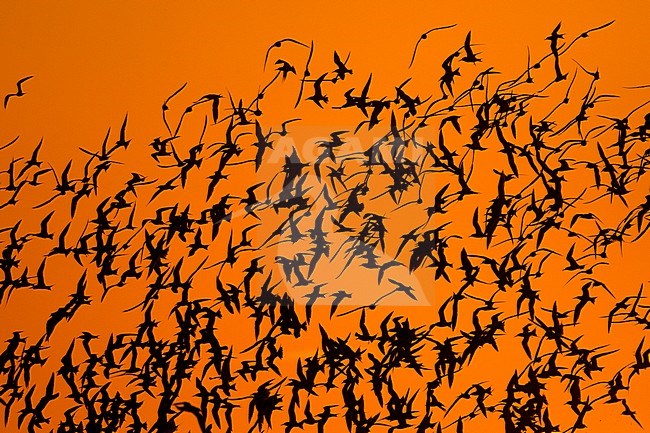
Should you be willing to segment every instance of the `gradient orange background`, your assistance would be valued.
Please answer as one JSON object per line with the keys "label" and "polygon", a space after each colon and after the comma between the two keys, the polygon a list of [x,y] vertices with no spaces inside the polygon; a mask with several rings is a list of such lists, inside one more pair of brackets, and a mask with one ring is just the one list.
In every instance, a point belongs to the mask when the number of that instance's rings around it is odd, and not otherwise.
{"label": "gradient orange background", "polygon": [[[159,110],[164,99],[185,82],[190,83],[176,102],[177,110],[206,93],[228,93],[250,100],[275,72],[261,70],[265,51],[274,41],[286,37],[315,42],[314,70],[330,68],[333,49],[344,56],[351,51],[350,64],[355,73],[342,88],[361,87],[372,71],[374,95],[389,94],[396,85],[413,75],[413,94],[437,93],[441,59],[460,44],[469,29],[485,63],[511,75],[525,69],[527,46],[535,59],[549,52],[546,37],[560,20],[568,39],[591,27],[616,19],[615,25],[578,43],[564,59],[564,66],[573,73],[569,58],[578,59],[587,69],[600,68],[599,90],[622,96],[599,111],[604,114],[623,114],[648,99],[649,90],[627,90],[622,87],[648,84],[649,3],[644,1],[618,2],[545,2],[541,4],[515,4],[509,1],[448,3],[417,1],[406,4],[332,1],[320,5],[293,1],[274,4],[204,1],[186,3],[163,1],[143,1],[142,2],[3,2],[0,7],[0,94],[15,91],[15,81],[28,74],[36,77],[25,85],[26,97],[11,100],[9,109],[0,111],[0,145],[20,134],[21,153],[44,138],[42,156],[60,170],[69,159],[80,156],[77,147],[98,148],[109,126],[115,134],[128,111],[131,146],[146,153],[146,144],[164,132]],[[0,338],[6,339],[15,328],[38,333],[47,314],[65,298],[65,292],[50,303],[17,293],[7,305],[0,306]],[[619,298],[636,292],[647,277],[648,239],[626,247],[624,256],[611,255],[608,282]],[[75,323],[59,334],[61,347],[52,342],[52,354],[67,350],[67,341],[86,325],[108,336],[120,319],[111,312],[111,303],[80,311]],[[457,389],[487,377],[507,379],[513,368],[500,369],[500,363],[512,356],[518,363],[525,361],[516,342],[498,354],[482,353]],[[352,129],[358,121],[303,103],[299,114],[310,129],[302,131],[303,137],[336,129]],[[283,109],[291,107],[297,90],[296,78],[269,91],[264,113],[277,123],[294,116]],[[620,414],[619,407],[600,407],[590,419],[588,431],[636,431],[637,427]],[[650,424],[649,377],[639,376],[628,399],[644,425]],[[623,332],[606,337],[601,328],[592,336],[594,345],[607,343],[600,338],[614,338],[623,358],[630,360],[641,335],[635,328],[633,338]],[[422,33],[432,27],[456,23],[456,28],[432,35],[421,47],[414,68],[407,70],[413,47]],[[395,308],[401,314],[423,322],[438,310],[434,307]],[[283,48],[282,57],[301,59],[304,52],[295,47]],[[196,136],[205,111],[187,128]],[[332,323],[327,330],[345,335],[349,328]],[[5,168],[12,151],[0,152],[0,165]],[[196,428],[194,420],[189,416],[180,431]],[[615,206],[614,222],[626,213],[624,208]],[[295,362],[286,360],[287,373],[295,374]],[[640,198],[649,186],[638,185]],[[63,279],[66,269],[55,269],[59,276]],[[15,421],[2,431],[13,432]],[[236,332],[237,323],[223,333]],[[606,315],[608,303],[598,307]],[[557,415],[554,421],[572,422]],[[557,249],[566,250],[567,245],[559,244]],[[328,307],[319,313],[326,318]],[[276,432],[284,428],[274,424]]]}

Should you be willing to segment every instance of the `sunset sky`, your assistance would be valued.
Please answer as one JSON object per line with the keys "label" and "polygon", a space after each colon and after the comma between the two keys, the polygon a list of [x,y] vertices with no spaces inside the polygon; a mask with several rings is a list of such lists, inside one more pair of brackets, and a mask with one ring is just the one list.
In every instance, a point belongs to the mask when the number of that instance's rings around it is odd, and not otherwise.
{"label": "sunset sky", "polygon": [[[320,4],[304,2],[132,1],[88,2],[61,0],[0,3],[0,97],[15,91],[18,79],[30,75],[35,77],[24,84],[25,96],[9,100],[7,109],[0,109],[0,147],[19,135],[16,144],[0,153],[0,166],[3,171],[14,157],[28,156],[42,138],[41,157],[59,172],[72,159],[76,176],[82,169],[80,148],[99,149],[109,127],[113,144],[124,119],[128,114],[129,153],[115,171],[125,174],[142,170],[154,173],[148,143],[166,134],[160,107],[170,94],[187,83],[170,108],[170,118],[176,122],[186,106],[207,94],[223,94],[221,113],[228,113],[228,95],[250,101],[276,75],[274,62],[280,58],[293,61],[300,76],[308,49],[292,44],[272,51],[266,71],[263,67],[265,53],[276,40],[289,37],[314,46],[313,71],[331,71],[333,51],[337,51],[354,72],[341,86],[360,90],[372,73],[372,95],[394,95],[394,88],[410,78],[409,91],[424,98],[439,93],[440,63],[461,46],[469,30],[482,62],[462,73],[457,82],[467,85],[480,70],[493,65],[500,79],[514,78],[525,70],[528,48],[533,62],[550,52],[546,38],[560,21],[567,43],[587,29],[615,20],[614,24],[581,40],[562,58],[565,71],[578,73],[574,105],[588,84],[575,60],[588,70],[599,70],[598,92],[619,96],[598,106],[599,114],[621,117],[650,99],[650,89],[625,88],[650,84],[648,48],[650,41],[648,1],[610,2],[601,1],[493,2],[346,2],[335,0]],[[288,139],[308,159],[318,140],[337,130],[348,131],[348,146],[377,139],[385,130],[352,132],[362,118],[345,110],[321,109],[307,100],[294,110],[300,77],[292,76],[270,88],[263,101],[265,127],[277,130],[285,119],[300,118]],[[23,330],[33,342],[38,338],[49,313],[66,301],[83,270],[70,258],[56,260],[47,265],[61,291],[42,294],[18,292],[0,306],[0,341],[8,340],[14,330]],[[122,291],[84,310],[50,342],[53,366],[68,349],[69,342],[83,330],[99,333],[102,346],[110,333],[129,332],[140,317],[121,313],[141,300],[144,292]],[[374,327],[391,310],[420,324],[436,320],[441,301],[455,288],[443,281],[432,291],[431,279],[410,273],[403,266],[393,274],[412,285],[421,296],[417,302],[396,298],[369,319]],[[643,333],[636,327],[608,335],[602,321],[615,302],[605,294],[579,325],[590,346],[611,344],[620,351],[601,363],[614,372],[631,360]],[[647,261],[650,244],[647,237],[619,252],[618,245],[611,247],[608,270],[602,274],[619,299],[636,294],[642,283],[648,284]],[[448,401],[469,385],[486,379],[506,384],[514,369],[524,367],[528,361],[514,336],[499,352],[484,350],[452,391],[443,390]],[[315,309],[312,326],[300,344],[287,345],[282,368],[287,375],[295,375],[296,358],[313,355],[319,343],[318,320],[334,335],[343,337],[356,329],[359,315],[329,322],[329,306]],[[543,307],[550,308],[555,298],[569,306],[581,291],[575,281],[568,291],[562,261],[550,265],[544,280],[546,295]],[[621,415],[620,406],[600,405],[589,423],[589,432],[638,431],[634,423]],[[243,350],[253,338],[251,320],[228,318],[222,324],[224,342]],[[10,227],[22,218],[21,230],[36,230],[45,213],[17,207],[0,210],[0,228]],[[649,376],[639,376],[628,399],[642,423],[650,425]],[[232,195],[241,196],[250,184],[280,172],[284,155],[277,154],[254,180],[243,171],[229,179]],[[415,227],[407,210],[394,217],[389,234],[392,243],[384,258],[393,254],[402,234]],[[179,134],[185,140],[197,142],[209,108],[197,107]],[[449,218],[471,234],[471,214],[476,206],[486,207],[488,197],[460,205]],[[549,390],[556,400],[558,416],[554,420],[566,428],[574,421],[574,414],[562,407],[565,382]],[[361,287],[377,277],[367,270],[358,269],[336,280],[345,288]],[[476,180],[494,183],[497,158],[487,155],[476,168]],[[595,208],[608,223],[615,224],[631,210],[614,200],[609,208]],[[167,198],[167,203],[203,200],[205,190],[192,187]],[[80,236],[86,222],[94,217],[96,203],[78,211],[73,236]],[[537,102],[543,115],[564,95],[566,84],[548,90],[549,99]],[[420,44],[414,65],[409,68],[412,52],[422,33],[434,27],[454,24],[453,28],[431,34]],[[647,177],[637,184],[629,202],[638,205],[650,189]],[[52,196],[49,187],[31,191],[24,201],[37,204]],[[546,247],[565,255],[571,241],[550,236]],[[273,214],[262,222],[259,238],[266,238],[281,220]],[[321,268],[318,275],[330,279],[344,265],[341,258]],[[33,273],[48,250],[34,250],[24,262]],[[273,267],[273,254],[293,254],[292,245],[260,251]],[[55,206],[58,231],[68,223],[68,204]],[[207,129],[206,141],[223,141],[223,123]],[[101,180],[107,194],[124,181],[106,174]],[[147,205],[149,192],[136,202],[152,218],[157,204]],[[180,432],[197,431],[194,418],[183,416]],[[250,218],[232,224],[238,240],[245,225],[258,222]],[[340,86],[330,94],[330,106],[344,103]],[[51,370],[35,373],[39,386],[46,385]],[[393,205],[387,198],[374,202],[378,213]],[[160,314],[162,332],[169,326],[167,314]],[[356,306],[371,302],[376,296],[356,299]],[[16,416],[3,431],[16,432]],[[499,423],[495,416],[484,427],[498,429]],[[574,113],[560,110],[557,118],[565,120]],[[198,276],[202,284],[213,284],[213,277]],[[248,430],[245,409],[238,418]],[[228,239],[222,233],[217,241],[223,248]],[[285,287],[300,302],[300,291]],[[635,126],[648,111],[647,107],[634,120]],[[185,276],[198,261],[183,267]],[[463,247],[483,245],[471,239]],[[92,297],[99,299],[102,291],[96,287]],[[284,431],[279,421],[272,431]],[[471,327],[471,314],[462,319]],[[214,256],[208,264],[224,259]],[[407,387],[414,378],[401,382]]]}

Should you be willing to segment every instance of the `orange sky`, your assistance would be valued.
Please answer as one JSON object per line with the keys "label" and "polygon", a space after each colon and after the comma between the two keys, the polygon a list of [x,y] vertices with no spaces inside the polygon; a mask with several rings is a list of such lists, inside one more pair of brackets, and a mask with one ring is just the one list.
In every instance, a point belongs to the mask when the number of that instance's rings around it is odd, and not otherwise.
{"label": "orange sky", "polygon": [[[14,91],[17,79],[30,74],[36,77],[25,85],[26,97],[12,100],[9,110],[0,110],[0,145],[20,134],[20,149],[29,149],[44,137],[43,156],[60,170],[69,159],[79,156],[78,147],[98,148],[109,126],[116,132],[127,112],[135,152],[145,156],[146,144],[164,132],[159,110],[163,100],[183,83],[189,83],[176,102],[176,111],[207,93],[230,93],[249,100],[275,73],[261,69],[265,51],[275,40],[288,37],[315,44],[314,69],[329,68],[334,49],[344,56],[350,51],[350,64],[355,73],[349,84],[361,88],[372,71],[374,92],[381,96],[412,75],[414,93],[425,95],[437,90],[441,60],[461,43],[469,30],[485,63],[511,76],[525,69],[527,46],[535,59],[549,52],[546,37],[560,20],[569,40],[588,28],[616,19],[615,25],[578,43],[563,61],[570,72],[576,67],[568,58],[579,59],[587,69],[600,69],[599,89],[622,97],[607,104],[604,113],[622,114],[648,99],[648,90],[627,90],[622,87],[649,84],[648,57],[645,48],[650,38],[647,18],[650,8],[644,0],[619,3],[596,1],[565,2],[551,1],[534,5],[507,1],[485,2],[463,2],[463,6],[428,0],[399,5],[391,3],[330,1],[319,7],[300,1],[252,3],[199,1],[189,4],[169,1],[53,2],[0,3],[0,95]],[[610,260],[615,271],[608,275],[620,296],[635,292],[647,274],[645,263],[649,243],[633,244],[622,258],[613,250]],[[40,328],[44,313],[53,309],[48,301],[34,305],[29,296],[17,295],[13,306],[0,306],[0,336],[3,340],[14,329]],[[347,113],[324,112],[304,102],[299,115],[307,121],[296,129],[298,142],[338,129],[352,129],[360,119],[346,119]],[[503,356],[516,353],[525,362],[516,345],[499,353],[482,353],[460,387],[489,375],[506,381],[512,370],[498,368]],[[295,78],[269,90],[268,116],[276,125],[294,115],[290,112],[297,86]],[[115,323],[111,308],[122,308],[121,299],[113,299],[100,309],[79,313],[78,323],[109,332],[122,324]],[[632,428],[629,419],[621,417],[618,408],[605,407],[591,422],[589,432]],[[641,418],[650,424],[650,410],[644,407],[648,378],[637,378],[635,394],[630,397]],[[429,28],[454,23],[458,27],[434,34],[422,44],[413,69],[407,69],[412,50],[421,33]],[[629,360],[641,334],[628,339],[623,331],[615,342]],[[298,66],[304,53],[299,47],[287,47],[273,56],[295,59]],[[426,320],[437,308],[397,310],[418,320]],[[204,112],[190,123],[188,134],[198,135]],[[68,348],[65,342],[81,328],[61,332],[61,352]],[[552,277],[547,279],[548,288],[569,299]],[[615,205],[611,217],[614,222],[627,211]],[[68,295],[64,293],[47,298],[56,306]],[[354,274],[346,284],[359,284],[365,277]],[[6,166],[10,153],[0,153],[0,166]],[[604,335],[600,329],[598,337],[587,335],[596,346]],[[294,358],[286,363],[292,375],[295,371]],[[40,312],[32,317],[24,312],[27,307]],[[345,333],[350,323],[331,329]],[[601,305],[598,313],[607,314],[607,305]],[[234,332],[238,326],[235,322],[226,328]],[[316,313],[325,319],[328,308]],[[641,198],[648,184],[639,186]],[[32,197],[37,203],[48,197]],[[55,269],[63,277],[67,269]],[[461,213],[459,218],[469,220],[469,215]],[[469,204],[462,212],[473,212]],[[558,250],[569,246],[558,242]],[[24,215],[26,223],[37,224]]]}
{"label": "orange sky", "polygon": [[[423,78],[432,72],[437,80],[439,62],[433,57],[437,43],[447,47],[446,40],[461,41],[468,29],[505,71],[525,66],[526,45],[530,45],[532,53],[545,53],[548,45],[543,39],[560,20],[569,35],[616,18],[615,25],[576,47],[572,54],[577,58],[589,58],[591,68],[601,66],[603,89],[647,83],[646,61],[642,48],[650,33],[645,21],[648,2],[638,1],[625,2],[625,7],[602,1],[570,2],[555,1],[526,5],[521,2],[495,1],[488,6],[478,1],[463,2],[462,7],[455,4],[427,1],[410,2],[404,6],[377,3],[331,1],[318,9],[305,2],[276,2],[243,6],[236,2],[199,1],[189,6],[178,2],[158,1],[93,3],[63,1],[59,2],[4,2],[0,7],[0,51],[2,55],[0,85],[3,92],[12,91],[15,80],[29,74],[36,76],[27,90],[32,95],[13,110],[1,114],[2,138],[10,134],[7,124],[30,139],[44,136],[61,146],[73,146],[98,140],[108,125],[118,125],[127,111],[145,138],[151,134],[147,129],[160,126],[158,109],[162,100],[182,83],[188,82],[187,94],[230,91],[246,95],[254,94],[256,85],[266,81],[262,72],[263,54],[272,42],[283,37],[294,37],[303,41],[315,40],[317,53],[330,59],[332,50],[352,53],[351,60],[363,74],[380,70],[377,79],[390,84],[403,81],[413,46],[423,31],[435,26],[457,23],[458,28],[436,34],[423,49],[421,60]],[[75,126],[74,137],[64,125]]]}

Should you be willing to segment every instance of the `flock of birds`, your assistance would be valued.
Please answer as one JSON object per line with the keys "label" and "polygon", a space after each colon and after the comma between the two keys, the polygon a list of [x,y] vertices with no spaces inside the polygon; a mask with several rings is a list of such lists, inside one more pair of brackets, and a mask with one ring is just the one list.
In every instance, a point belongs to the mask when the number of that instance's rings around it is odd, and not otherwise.
{"label": "flock of birds", "polygon": [[[608,258],[643,239],[650,226],[650,196],[642,192],[650,160],[650,114],[643,104],[617,116],[604,116],[596,109],[617,96],[597,91],[600,72],[572,62],[568,54],[574,45],[612,22],[566,39],[559,24],[548,37],[549,50],[508,80],[494,67],[486,67],[470,34],[443,59],[439,86],[427,98],[415,95],[407,80],[388,93],[378,95],[369,76],[361,90],[345,85],[356,77],[348,57],[334,53],[332,66],[320,71],[314,64],[314,44],[283,38],[267,50],[263,68],[275,64],[275,75],[251,101],[208,93],[172,115],[185,84],[168,97],[161,108],[165,133],[149,142],[149,158],[134,157],[144,146],[131,140],[126,117],[116,139],[109,130],[100,146],[85,146],[59,170],[39,156],[47,139],[19,154],[18,138],[2,147],[0,300],[7,311],[15,296],[62,293],[68,297],[43,320],[40,337],[12,330],[0,350],[0,398],[4,424],[27,432],[47,431],[59,433],[214,431],[415,432],[482,431],[491,419],[507,433],[576,431],[587,428],[593,412],[604,406],[615,407],[623,418],[642,426],[629,397],[635,378],[650,368],[650,344],[644,341],[650,320],[643,287],[614,287],[607,281]],[[295,113],[308,103],[323,110],[347,110],[355,125],[318,142],[313,160],[304,157],[297,146],[284,150],[278,164],[268,159],[302,119],[293,118],[271,127],[265,120],[270,92],[296,92]],[[118,316],[92,318],[109,335],[73,331],[75,319],[105,303],[133,302]],[[588,334],[598,327],[638,340],[636,353],[619,352],[615,337],[593,346]],[[382,135],[356,151],[346,151],[350,137],[371,131]],[[410,68],[422,58],[427,39],[453,25],[424,32],[413,51]],[[516,344],[498,367],[483,360],[511,340]],[[27,77],[3,100],[6,110],[20,102]],[[200,115],[208,110],[197,142],[185,122]],[[422,301],[436,298],[411,316],[400,300]],[[280,58],[286,45],[296,45],[295,59]],[[350,286],[344,274],[372,275]],[[509,368],[505,382],[485,372]],[[609,212],[623,216],[613,224]]]}

